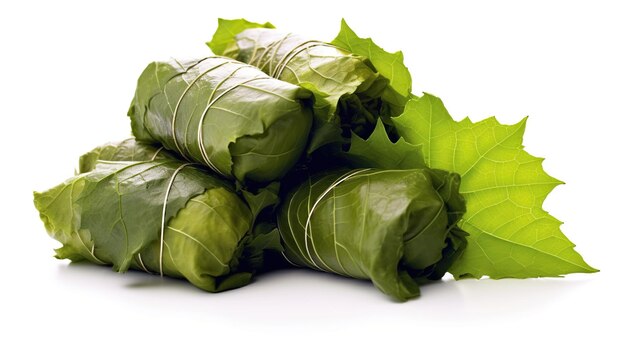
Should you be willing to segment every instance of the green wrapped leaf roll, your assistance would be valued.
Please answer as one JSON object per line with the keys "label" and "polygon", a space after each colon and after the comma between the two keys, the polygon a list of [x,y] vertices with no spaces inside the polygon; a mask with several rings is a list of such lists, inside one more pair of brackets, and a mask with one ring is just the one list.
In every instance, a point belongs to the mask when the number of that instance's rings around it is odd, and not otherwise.
{"label": "green wrapped leaf roll", "polygon": [[367,57],[354,54],[335,45],[278,30],[268,23],[260,24],[242,20],[221,20],[211,42],[207,43],[215,54],[231,57],[259,68],[272,77],[307,88],[315,94],[314,117],[314,129],[308,151],[311,152],[329,143],[342,142],[347,145],[353,132],[365,139],[371,134],[378,118],[382,118],[391,126],[388,117],[401,113],[407,98],[389,88],[389,79],[378,72],[372,63]]}
{"label": "green wrapped leaf roll", "polygon": [[243,183],[249,180],[263,184],[281,178],[298,160],[307,144],[312,121],[311,103],[311,93],[297,86],[271,78],[256,68],[228,58],[220,57],[208,57],[198,60],[175,60],[151,63],[140,76],[134,99],[129,110],[133,134],[139,141],[162,144],[166,149],[173,151],[192,162],[204,164],[227,179],[235,179]]}
{"label": "green wrapped leaf roll", "polygon": [[247,204],[234,190],[234,186],[194,164],[186,163],[159,149],[130,139],[119,144],[110,144],[97,148],[81,157],[80,167],[82,173],[49,190],[35,194],[35,205],[49,234],[64,246],[56,250],[56,258],[91,262],[103,265],[112,265],[114,270],[121,272],[131,269],[186,279],[203,290],[216,292],[247,285],[263,261],[258,258],[273,244],[268,235],[254,235],[253,230],[254,215]]}
{"label": "green wrapped leaf roll", "polygon": [[460,177],[456,174],[443,171],[426,169],[402,170],[356,169],[325,172],[311,176],[300,183],[290,187],[278,213],[278,225],[284,248],[284,256],[292,264],[351,277],[370,280],[383,292],[402,301],[419,295],[419,283],[440,279],[466,246],[465,234],[457,225],[465,211],[465,203],[459,192]]}

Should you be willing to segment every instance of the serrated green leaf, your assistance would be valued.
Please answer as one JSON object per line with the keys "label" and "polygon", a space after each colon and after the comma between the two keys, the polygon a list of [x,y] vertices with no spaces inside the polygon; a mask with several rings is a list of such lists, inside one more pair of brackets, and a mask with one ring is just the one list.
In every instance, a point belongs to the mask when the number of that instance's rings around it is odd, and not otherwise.
{"label": "serrated green leaf", "polygon": [[247,190],[241,190],[242,195],[246,201],[252,212],[254,222],[261,212],[268,208],[272,208],[276,206],[280,201],[279,196],[280,182],[273,182],[267,186],[255,192]]}
{"label": "serrated green leaf", "polygon": [[421,147],[408,143],[402,138],[394,143],[390,140],[386,132],[384,123],[379,118],[375,130],[367,140],[362,139],[357,135],[353,135],[351,146],[348,152],[348,157],[353,164],[358,167],[378,167],[388,169],[400,169],[423,168],[424,162],[421,153]]}
{"label": "serrated green leaf", "polygon": [[371,38],[361,38],[349,27],[345,20],[342,20],[340,32],[337,36],[331,43],[345,50],[368,58],[376,69],[383,76],[389,79],[389,84],[383,95],[383,99],[391,103],[399,114],[410,96],[412,88],[412,81],[410,73],[408,69],[403,62],[403,53],[400,51],[394,53],[390,53],[384,50],[373,42]]}
{"label": "serrated green leaf", "polygon": [[403,114],[394,119],[399,134],[409,143],[421,145],[426,166],[460,173],[462,178],[461,191],[467,202],[467,212],[459,226],[470,234],[466,251],[450,270],[456,278],[463,277],[520,278],[557,276],[578,272],[588,273],[598,271],[588,265],[574,249],[574,245],[560,230],[560,222],[542,209],[543,202],[552,189],[563,182],[548,175],[542,168],[542,159],[532,156],[523,150],[522,141],[526,118],[514,125],[502,125],[493,117],[473,124],[468,118],[458,122],[453,120],[438,97],[427,94],[409,101]]}
{"label": "serrated green leaf", "polygon": [[211,40],[212,41],[206,43],[215,55],[230,56],[229,52],[235,43],[234,39],[236,35],[247,29],[254,28],[275,28],[271,23],[267,22],[263,24],[248,21],[244,19],[239,19],[231,20],[219,18],[218,21],[218,27]]}

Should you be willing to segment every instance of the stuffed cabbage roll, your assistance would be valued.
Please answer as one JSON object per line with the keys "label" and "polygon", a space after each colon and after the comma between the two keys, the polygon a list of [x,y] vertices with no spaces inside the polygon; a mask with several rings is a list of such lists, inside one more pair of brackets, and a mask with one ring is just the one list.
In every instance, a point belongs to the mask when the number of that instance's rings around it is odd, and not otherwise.
{"label": "stuffed cabbage roll", "polygon": [[336,142],[349,143],[352,132],[366,139],[373,131],[377,118],[382,118],[391,125],[388,116],[401,114],[406,97],[388,88],[389,79],[378,72],[368,58],[353,54],[332,44],[275,29],[270,23],[258,24],[241,19],[237,20],[221,20],[211,42],[207,43],[215,54],[231,57],[258,67],[272,77],[305,87],[315,93],[314,120],[314,130],[309,148],[309,153],[326,144]]}
{"label": "stuffed cabbage roll", "polygon": [[293,264],[351,277],[370,280],[383,292],[399,300],[405,300],[419,295],[419,283],[440,279],[466,246],[465,233],[456,225],[465,211],[465,203],[459,192],[460,177],[456,174],[443,171],[426,169],[402,170],[356,169],[326,172],[308,177],[303,182],[291,186],[278,213],[278,225],[284,248],[284,257]]}
{"label": "stuffed cabbage roll", "polygon": [[174,151],[190,161],[204,164],[223,177],[240,181],[270,182],[283,176],[298,160],[306,146],[312,121],[311,103],[311,92],[296,86],[270,77],[252,66],[225,57],[209,57],[198,60],[175,60],[151,63],[140,76],[134,99],[129,110],[133,134],[139,141],[162,144],[166,149]]}
{"label": "stuffed cabbage roll", "polygon": [[103,265],[112,265],[114,270],[123,272],[131,268],[157,274],[186,279],[199,288],[214,292],[240,287],[248,283],[261,262],[263,251],[273,243],[265,234],[253,235],[254,215],[245,201],[236,194],[232,185],[196,165],[183,162],[157,148],[130,140],[117,144],[110,144],[96,149],[81,158],[81,173],[53,188],[35,195],[35,205],[49,234],[64,246],[56,250],[56,258],[91,262]]}

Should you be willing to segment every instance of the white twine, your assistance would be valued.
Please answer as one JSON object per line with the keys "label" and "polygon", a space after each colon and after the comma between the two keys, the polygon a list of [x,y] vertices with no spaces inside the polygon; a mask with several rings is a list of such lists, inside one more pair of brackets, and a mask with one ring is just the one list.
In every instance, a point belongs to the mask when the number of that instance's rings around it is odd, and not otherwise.
{"label": "white twine", "polygon": [[278,79],[282,74],[287,65],[291,62],[291,60],[305,50],[317,46],[336,47],[330,44],[314,40],[310,40],[302,43],[296,46],[283,56],[277,65],[274,70],[270,75],[273,77]]}
{"label": "white twine", "polygon": [[300,265],[298,265],[290,260],[287,256],[282,250],[281,253],[285,260],[290,264],[296,267],[300,267]]}
{"label": "white twine", "polygon": [[[261,55],[257,56],[260,46],[255,44],[253,50],[247,63],[251,65],[256,66],[262,62],[265,57],[271,50],[276,48],[280,46],[292,33],[286,33],[280,40],[276,40],[272,42],[266,47],[264,49]],[[255,41],[256,44],[256,40]]]}
{"label": "white twine", "polygon": [[144,162],[146,161],[121,161],[103,160],[99,159],[98,158],[97,163],[115,165],[130,165],[139,164]]}
{"label": "white twine", "polygon": [[[297,264],[290,260],[285,253],[285,250],[281,251],[281,254],[285,259],[288,263],[296,267],[300,267],[301,266]],[[285,240],[282,232],[278,226],[277,228],[278,232],[280,237],[284,239],[282,240],[286,242],[285,243],[286,249],[289,245],[286,240]],[[293,236],[293,230],[291,229],[291,225],[289,222],[290,231],[293,237],[295,242],[295,236]],[[297,247],[298,245],[296,240],[296,245]],[[289,215],[288,217],[288,222],[289,220]],[[299,251],[301,252],[301,251],[298,247]]]}
{"label": "white twine", "polygon": [[314,264],[316,268],[322,270],[315,262],[309,249],[308,238],[312,239],[311,240],[311,244],[316,255],[322,264],[329,270],[336,272],[325,263],[317,252],[314,243],[312,233],[310,232],[310,228],[311,220],[313,213],[318,205],[327,194],[331,191],[337,186],[355,175],[371,170],[369,168],[363,169],[350,171],[338,179],[329,186],[316,200],[309,212],[306,220],[304,234],[305,248],[310,260]]}
{"label": "white twine", "polygon": [[292,48],[281,57],[276,65],[272,71],[271,69],[269,73],[272,77],[277,78],[276,73],[276,71],[280,68],[284,61],[290,61],[296,51],[299,53],[300,52],[299,50],[304,47],[308,47],[308,44],[313,43],[318,43],[319,41],[312,40],[309,40],[302,42]]}
{"label": "white twine", "polygon": [[162,146],[159,148],[158,148],[150,160],[150,161],[154,161],[159,153],[165,148]]}
{"label": "white twine", "polygon": [[[231,91],[243,85],[257,80],[269,79],[272,78],[268,76],[266,77],[258,77],[250,79],[238,84],[236,84],[228,88],[219,95],[209,103],[203,112],[198,125],[198,134],[197,134],[199,150],[200,150],[203,160],[216,172],[220,174],[225,177],[228,177],[224,173],[219,170],[211,161],[206,151],[204,141],[203,134],[204,120],[207,115],[209,110],[218,100]],[[240,67],[248,67],[248,65]]]}
{"label": "white twine", "polygon": [[79,240],[84,247],[98,263],[103,264],[107,264],[95,256],[95,243],[92,244],[92,247],[90,251],[89,249],[85,243],[80,235],[79,231],[75,231],[76,234]]}
{"label": "white twine", "polygon": [[[308,258],[306,257],[305,256],[304,252],[299,243],[297,237],[296,239],[295,231],[292,225],[291,217],[290,213],[292,208],[293,201],[295,197],[295,193],[290,199],[288,205],[288,210],[287,221],[289,229],[289,232],[297,248],[301,258],[304,259],[305,263],[310,262]],[[313,185],[314,184],[309,184],[310,189]],[[296,215],[298,211],[296,208]],[[281,235],[282,237],[282,233],[281,231]],[[313,265],[313,263],[310,264]]]}
{"label": "white twine", "polygon": [[[220,67],[233,62],[231,61],[226,61],[212,67],[201,73],[196,77],[192,81],[186,88],[179,98],[175,107],[172,118],[171,127],[173,140],[176,148],[181,155],[185,156],[181,149],[179,144],[177,138],[175,131],[176,124],[176,120],[180,104],[185,96],[194,84],[202,77],[208,73]],[[208,57],[211,58],[220,58],[218,57]],[[198,62],[199,63],[205,60],[203,60]],[[188,69],[187,71],[184,73],[188,73]]]}
{"label": "white twine", "polygon": [[138,261],[140,264],[143,270],[148,273],[151,274],[151,272],[147,269],[142,260],[141,255],[139,252],[137,255]]}
{"label": "white twine", "polygon": [[165,195],[163,204],[160,237],[159,262],[159,269],[161,277],[163,277],[163,258],[164,240],[164,236],[166,215],[167,203],[171,189],[173,185],[175,178],[181,170],[185,167],[192,165],[194,165],[190,163],[186,163],[178,167],[174,172],[169,182]]}
{"label": "white twine", "polygon": [[[272,42],[258,58],[254,59],[256,55],[257,49],[259,47],[255,46],[253,53],[252,58],[249,63],[254,66],[256,66],[262,70],[269,64],[269,72],[273,71],[272,70],[272,60],[276,55],[279,49],[288,37],[289,38],[293,33],[287,33],[279,40]],[[262,66],[258,66],[256,65],[261,64],[267,55],[270,51],[272,57],[268,58]]]}

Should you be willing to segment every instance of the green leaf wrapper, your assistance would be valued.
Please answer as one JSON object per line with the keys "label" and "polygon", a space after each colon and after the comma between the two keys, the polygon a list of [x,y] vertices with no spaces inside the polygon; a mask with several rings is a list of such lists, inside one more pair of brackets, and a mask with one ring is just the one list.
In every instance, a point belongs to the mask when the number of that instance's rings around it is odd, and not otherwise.
{"label": "green leaf wrapper", "polygon": [[[242,20],[221,20],[211,42],[207,43],[215,54],[231,57],[258,67],[271,76],[307,88],[315,94],[314,114],[315,118],[314,130],[308,150],[311,152],[326,144],[342,141],[349,138],[352,132],[364,138],[372,132],[379,117],[388,122],[388,116],[401,114],[410,91],[410,75],[402,63],[402,53],[391,54],[387,53],[369,41],[376,50],[367,51],[373,54],[372,60],[380,64],[387,54],[395,57],[394,63],[404,68],[395,67],[397,72],[390,70],[388,64],[381,65],[382,71],[378,71],[377,67],[363,51],[362,39],[357,37],[344,22],[339,36],[343,41],[335,40],[332,44],[310,39],[291,33],[281,32],[268,23],[260,24]],[[359,52],[355,55],[348,49],[354,48]],[[388,85],[391,79],[393,86]]]}
{"label": "green leaf wrapper", "polygon": [[340,31],[335,39],[330,43],[349,52],[359,56],[366,57],[381,75],[390,81],[383,92],[382,98],[389,106],[394,116],[400,114],[404,109],[406,103],[410,97],[412,92],[412,79],[409,70],[403,63],[404,59],[402,52],[389,53],[374,43],[371,38],[361,38],[349,27],[345,20],[342,20]]}
{"label": "green leaf wrapper", "polygon": [[256,68],[231,59],[220,57],[210,57],[199,60],[156,62],[150,64],[139,78],[135,96],[129,111],[133,133],[139,141],[162,144],[166,149],[174,151],[189,160],[209,166],[212,170],[226,178],[235,179],[243,183],[249,180],[261,183],[270,182],[283,176],[298,160],[306,146],[312,121],[310,92],[294,85],[271,78]]}
{"label": "green leaf wrapper", "polygon": [[574,245],[559,229],[561,222],[545,211],[542,206],[544,200],[553,188],[562,183],[545,172],[542,166],[543,159],[531,155],[524,150],[522,143],[525,126],[525,119],[514,125],[502,125],[493,117],[475,123],[466,118],[460,121],[453,120],[440,99],[429,94],[409,100],[402,115],[393,119],[401,139],[393,145],[380,125],[368,141],[356,138],[348,154],[354,163],[362,167],[397,168],[432,167],[458,173],[463,179],[460,190],[467,202],[467,211],[458,225],[469,234],[467,249],[449,270],[457,278],[479,278],[483,276],[494,278],[522,278],[559,276],[570,273],[590,273],[598,271],[587,264],[574,249]]}
{"label": "green leaf wrapper", "polygon": [[[235,288],[247,284],[262,262],[263,250],[276,247],[277,233],[265,233],[253,234],[254,215],[244,200],[235,193],[233,186],[193,164],[185,163],[151,146],[134,142],[132,138],[117,145],[111,144],[96,149],[81,157],[80,168],[82,173],[49,190],[35,194],[35,204],[49,234],[64,245],[57,252],[57,258],[75,261],[87,260],[97,264],[113,265],[114,270],[124,272],[130,268],[186,279],[199,288],[214,292]],[[259,199],[256,207],[263,207]]]}
{"label": "green leaf wrapper", "polygon": [[97,147],[81,156],[79,160],[79,173],[85,173],[94,170],[100,161],[150,161],[166,159],[179,159],[175,154],[166,150],[161,146],[159,147],[145,143],[138,142],[132,137],[121,142],[115,143],[110,143]]}
{"label": "green leaf wrapper", "polygon": [[543,200],[562,182],[543,171],[542,159],[525,152],[522,142],[526,119],[512,125],[501,124],[493,117],[477,122],[452,119],[439,98],[428,94],[418,97],[412,94],[412,81],[401,52],[388,53],[368,38],[361,38],[343,21],[336,39],[326,42],[279,31],[272,24],[222,19],[208,47],[219,56],[150,63],[141,75],[128,113],[135,138],[101,146],[80,157],[78,174],[52,189],[34,195],[34,203],[49,234],[63,245],[56,250],[58,258],[113,266],[118,273],[133,269],[186,279],[201,289],[216,292],[247,285],[256,272],[286,263],[365,280],[401,302],[419,295],[421,284],[441,279],[447,271],[459,278],[522,278],[559,276],[570,273],[590,273],[598,271],[586,263],[560,228],[561,222],[543,209]]}
{"label": "green leaf wrapper", "polygon": [[419,283],[440,279],[466,246],[465,234],[456,224],[465,211],[465,203],[458,191],[460,179],[457,174],[427,169],[399,170],[358,169],[349,171],[341,170],[317,174],[294,186],[289,190],[278,214],[278,224],[285,251],[285,258],[294,265],[307,267],[351,277],[370,280],[383,292],[402,301],[419,295]]}

